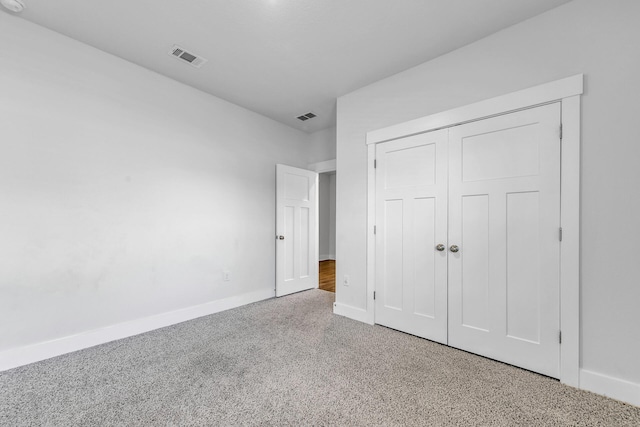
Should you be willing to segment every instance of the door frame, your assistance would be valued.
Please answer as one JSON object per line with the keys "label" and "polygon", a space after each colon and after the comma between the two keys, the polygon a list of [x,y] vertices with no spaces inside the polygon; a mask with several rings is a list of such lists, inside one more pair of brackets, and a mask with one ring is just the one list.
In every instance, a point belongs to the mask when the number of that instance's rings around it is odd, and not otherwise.
{"label": "door frame", "polygon": [[336,159],[332,159],[325,161],[308,164],[308,169],[314,171],[319,174],[329,172],[337,172],[337,164]]}
{"label": "door frame", "polygon": [[[319,175],[322,173],[335,172],[337,173],[337,161],[335,158],[329,160],[313,163],[307,164],[307,169],[314,171]],[[319,264],[320,260],[320,253],[317,249],[317,257],[316,264]],[[316,238],[318,245],[320,241],[319,234],[319,225],[318,228],[318,234]],[[317,290],[319,287],[319,280],[318,280],[315,287]],[[318,210],[319,208],[319,196],[318,198]],[[337,254],[334,254],[336,258],[337,260]],[[318,213],[318,221],[320,219]],[[337,285],[337,279],[336,282]]]}
{"label": "door frame", "polygon": [[581,96],[584,91],[584,74],[573,76],[424,117],[366,133],[367,156],[367,236],[366,323],[375,323],[374,301],[376,261],[374,227],[376,222],[375,213],[376,194],[375,189],[375,145],[380,143],[476,121],[556,102],[561,102],[562,139],[561,144],[561,207],[560,224],[563,232],[560,253],[560,322],[562,334],[560,349],[560,382],[575,387],[579,387],[580,341],[580,133]]}

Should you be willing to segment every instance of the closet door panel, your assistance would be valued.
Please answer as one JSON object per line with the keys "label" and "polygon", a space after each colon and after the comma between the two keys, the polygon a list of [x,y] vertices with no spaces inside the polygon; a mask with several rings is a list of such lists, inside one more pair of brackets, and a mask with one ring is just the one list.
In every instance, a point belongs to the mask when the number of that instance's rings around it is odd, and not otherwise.
{"label": "closet door panel", "polygon": [[458,252],[449,252],[448,266],[449,310],[449,345],[555,377],[559,377],[559,255],[560,243],[558,238],[560,213],[560,104],[552,104],[450,128],[449,137],[449,244],[459,246]]}
{"label": "closet door panel", "polygon": [[381,144],[376,147],[376,282],[375,321],[380,324],[409,333],[443,343],[447,343],[447,266],[446,253],[435,249],[438,244],[446,245],[447,223],[447,130],[413,136]]}

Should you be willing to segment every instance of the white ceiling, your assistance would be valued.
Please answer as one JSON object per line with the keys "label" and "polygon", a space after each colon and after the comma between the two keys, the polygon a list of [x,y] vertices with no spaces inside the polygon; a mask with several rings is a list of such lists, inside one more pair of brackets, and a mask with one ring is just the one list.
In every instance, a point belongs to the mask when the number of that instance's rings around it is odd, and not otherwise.
{"label": "white ceiling", "polygon": [[[335,106],[337,97],[431,59],[564,3],[570,0],[195,0],[187,1],[165,0],[120,0],[98,1],[76,0],[24,0],[28,8],[20,15],[24,18],[179,81],[304,131],[313,132],[335,124]],[[175,43],[210,60],[200,70],[167,54]],[[295,118],[311,110],[319,116],[303,123]]]}

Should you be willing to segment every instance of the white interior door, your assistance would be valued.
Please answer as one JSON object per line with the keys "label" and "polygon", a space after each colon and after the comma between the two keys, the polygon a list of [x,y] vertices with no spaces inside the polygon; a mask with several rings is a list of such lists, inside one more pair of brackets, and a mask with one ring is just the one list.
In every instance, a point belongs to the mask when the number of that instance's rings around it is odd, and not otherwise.
{"label": "white interior door", "polygon": [[318,286],[318,174],[311,171],[278,164],[276,170],[276,296],[281,296],[313,288]]}
{"label": "white interior door", "polygon": [[559,378],[559,309],[560,143],[560,104],[556,103],[450,128],[449,137],[449,245],[459,247],[457,252],[449,251],[449,345],[551,376]]}
{"label": "white interior door", "polygon": [[380,324],[443,343],[447,342],[447,253],[446,249],[447,212],[447,129],[380,144],[376,148],[376,282],[375,321]]}

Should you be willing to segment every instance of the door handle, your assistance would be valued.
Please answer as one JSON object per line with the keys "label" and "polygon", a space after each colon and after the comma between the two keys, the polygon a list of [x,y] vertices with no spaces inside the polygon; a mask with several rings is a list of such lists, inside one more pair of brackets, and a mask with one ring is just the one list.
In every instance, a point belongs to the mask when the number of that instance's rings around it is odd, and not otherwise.
{"label": "door handle", "polygon": [[446,248],[444,244],[439,244],[435,247],[436,249],[436,250],[441,252],[445,250]]}
{"label": "door handle", "polygon": [[286,238],[282,235],[278,235],[277,234],[276,239],[283,240]]}
{"label": "door handle", "polygon": [[459,251],[459,247],[457,245],[454,245],[450,246],[450,251],[454,253],[457,253]]}

